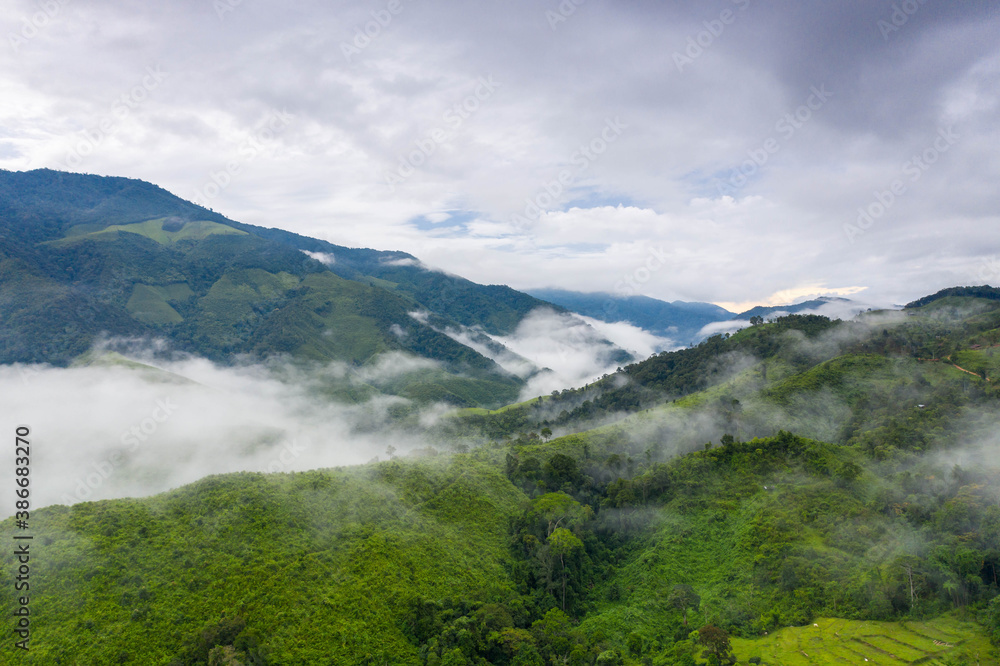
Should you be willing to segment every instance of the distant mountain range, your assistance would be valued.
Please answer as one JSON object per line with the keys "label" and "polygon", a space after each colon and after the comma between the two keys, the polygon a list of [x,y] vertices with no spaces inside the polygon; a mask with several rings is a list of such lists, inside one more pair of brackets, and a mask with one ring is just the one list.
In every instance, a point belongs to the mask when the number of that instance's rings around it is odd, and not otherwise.
{"label": "distant mountain range", "polygon": [[806,311],[817,310],[825,306],[832,304],[841,304],[845,305],[853,302],[849,299],[838,297],[821,297],[816,299],[802,302],[790,305],[776,306],[758,306],[740,313],[733,318],[739,320],[748,320],[752,317],[759,316],[765,319],[774,316],[779,316],[785,314],[794,314]]}
{"label": "distant mountain range", "polygon": [[[437,361],[439,371],[419,373],[393,391],[409,398],[465,405],[498,404],[514,399],[525,384],[527,362],[520,358],[518,375],[500,366],[492,358],[516,358],[492,337],[512,335],[528,314],[543,307],[572,320],[568,311],[504,286],[486,286],[429,269],[407,253],[348,248],[285,231],[239,223],[177,197],[152,184],[137,180],[40,170],[27,172],[0,171],[0,363],[22,362],[67,365],[103,338],[159,338],[175,349],[226,363],[240,356],[261,357],[281,354],[298,361],[339,361],[362,366],[386,352],[399,351]],[[595,334],[611,362],[628,362],[631,356]]]}
{"label": "distant mountain range", "polygon": [[670,302],[644,296],[622,296],[601,292],[586,293],[551,288],[526,290],[529,295],[556,304],[576,313],[609,323],[626,322],[671,341],[675,347],[697,343],[710,335],[703,328],[710,324],[731,321],[746,321],[755,316],[764,318],[817,310],[832,303],[847,304],[853,302],[846,298],[825,297],[785,306],[758,306],[737,314],[711,303],[678,301]]}
{"label": "distant mountain range", "polygon": [[585,293],[551,288],[527,290],[532,296],[561,306],[571,311],[605,322],[626,322],[662,337],[668,338],[679,346],[684,346],[699,339],[699,332],[707,324],[732,318],[734,314],[725,309],[710,303],[676,301],[668,302],[645,296],[622,296],[601,292]]}

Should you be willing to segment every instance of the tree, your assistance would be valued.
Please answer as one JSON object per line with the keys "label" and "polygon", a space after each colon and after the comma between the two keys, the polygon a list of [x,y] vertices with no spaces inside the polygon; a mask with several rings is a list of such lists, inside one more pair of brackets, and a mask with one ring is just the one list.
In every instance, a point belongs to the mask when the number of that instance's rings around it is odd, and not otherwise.
{"label": "tree", "polygon": [[852,483],[860,477],[864,471],[862,467],[851,461],[847,461],[838,468],[835,473],[836,477],[841,483],[841,485]]}
{"label": "tree", "polygon": [[456,647],[442,656],[441,661],[441,666],[468,666],[469,661],[460,649]]}
{"label": "tree", "polygon": [[238,660],[236,650],[231,646],[217,646],[210,651],[208,659],[208,666],[243,666],[243,662]]}
{"label": "tree", "polygon": [[627,645],[629,652],[632,656],[637,658],[641,656],[643,651],[643,640],[641,635],[637,632],[631,632],[627,638]]}
{"label": "tree", "polygon": [[921,562],[919,558],[910,555],[906,555],[896,559],[896,563],[899,567],[905,579],[905,586],[908,587],[910,607],[912,611],[917,602],[919,592],[922,586],[921,584],[925,577],[923,573],[919,568]]}
{"label": "tree", "polygon": [[567,494],[559,492],[545,494],[531,501],[531,513],[539,519],[546,523],[546,539],[557,529],[565,525],[575,525],[587,518],[587,508],[583,507],[575,500]]}
{"label": "tree", "polygon": [[565,556],[569,555],[578,550],[584,550],[584,545],[570,530],[563,528],[558,528],[553,531],[548,540],[552,553],[559,558],[562,571],[562,609],[565,613],[566,607],[566,587],[568,574],[565,563]]}
{"label": "tree", "polygon": [[985,615],[985,624],[992,641],[995,645],[1000,646],[1000,596],[992,599],[987,608]]}
{"label": "tree", "polygon": [[698,642],[706,648],[702,653],[702,657],[707,659],[710,666],[718,666],[735,663],[735,659],[731,654],[731,646],[728,633],[724,630],[713,625],[708,625],[698,630],[699,637]]}
{"label": "tree", "polygon": [[675,608],[682,612],[684,626],[687,626],[688,622],[687,614],[689,609],[697,611],[700,605],[700,598],[690,585],[682,584],[677,584],[673,589],[668,598],[668,603]]}
{"label": "tree", "polygon": [[547,479],[554,487],[560,487],[562,484],[575,482],[578,478],[580,474],[578,464],[575,458],[560,453],[556,453],[544,464],[543,469]]}
{"label": "tree", "polygon": [[610,649],[599,654],[595,662],[596,666],[621,666],[623,662],[621,655],[616,651]]}
{"label": "tree", "polygon": [[542,618],[532,623],[531,632],[536,639],[539,650],[544,658],[548,656],[550,663],[560,663],[568,656],[577,640],[570,618],[563,611],[552,608]]}
{"label": "tree", "polygon": [[489,640],[496,645],[508,659],[508,663],[518,666],[543,666],[544,662],[536,647],[536,641],[529,630],[517,628],[505,627]]}
{"label": "tree", "polygon": [[759,316],[753,316],[749,319],[751,326],[756,326],[763,325],[764,321],[763,317]]}

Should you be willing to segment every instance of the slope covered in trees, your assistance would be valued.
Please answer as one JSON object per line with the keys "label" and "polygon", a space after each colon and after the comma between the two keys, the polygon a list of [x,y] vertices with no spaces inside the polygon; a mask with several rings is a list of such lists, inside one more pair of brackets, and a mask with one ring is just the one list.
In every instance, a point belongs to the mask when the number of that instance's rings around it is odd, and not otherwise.
{"label": "slope covered in trees", "polygon": [[914,308],[926,305],[938,300],[954,296],[961,297],[968,297],[995,300],[1000,300],[1000,289],[987,285],[975,286],[953,287],[944,289],[934,294],[923,297],[907,304],[905,308]]}
{"label": "slope covered in trees", "polygon": [[229,364],[236,357],[286,356],[298,362],[369,364],[387,352],[404,352],[439,362],[442,370],[406,392],[406,397],[464,406],[505,404],[516,398],[525,383],[476,350],[457,341],[448,331],[471,327],[495,335],[511,334],[531,310],[548,304],[506,287],[481,285],[425,267],[407,253],[345,248],[288,232],[242,224],[178,198],[163,189],[138,180],[38,171],[0,173],[0,363],[50,363],[63,367],[105,339],[165,339],[174,350]]}
{"label": "slope covered in trees", "polygon": [[[790,318],[624,368],[609,390],[641,384],[648,407],[625,412],[594,430],[505,431],[467,452],[462,418],[436,431],[443,452],[343,469],[272,475],[241,474],[213,477],[157,497],[52,507],[33,512],[37,565],[45,581],[33,595],[34,649],[21,663],[320,664],[689,664],[778,654],[764,635],[833,618],[888,622],[858,650],[883,650],[889,635],[909,636],[897,650],[922,663],[994,663],[988,639],[1000,640],[1000,480],[995,457],[998,392],[992,380],[1000,326],[1000,308],[995,301],[966,300],[840,325],[821,318]],[[915,626],[954,637],[940,646],[910,636]],[[983,376],[954,367],[957,360],[981,363]],[[17,602],[8,588],[1,601],[8,610]],[[561,396],[527,406],[539,411]],[[11,569],[14,555],[5,552],[1,566]],[[944,345],[948,356],[922,356]]]}

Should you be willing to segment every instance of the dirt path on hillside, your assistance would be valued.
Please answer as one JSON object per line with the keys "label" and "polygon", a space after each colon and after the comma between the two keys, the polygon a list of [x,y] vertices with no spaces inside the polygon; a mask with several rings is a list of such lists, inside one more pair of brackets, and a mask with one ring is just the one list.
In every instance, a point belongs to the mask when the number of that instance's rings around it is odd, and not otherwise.
{"label": "dirt path on hillside", "polygon": [[982,379],[982,378],[979,374],[961,367],[956,364],[953,363],[949,364],[963,372],[970,374],[977,377],[978,378]]}
{"label": "dirt path on hillside", "polygon": [[[950,359],[920,358],[918,356],[917,360],[927,362],[940,362],[948,364],[957,369],[980,379],[984,379],[981,375],[977,373],[964,368],[954,363],[950,362]],[[992,383],[991,379],[985,379],[985,381]]]}

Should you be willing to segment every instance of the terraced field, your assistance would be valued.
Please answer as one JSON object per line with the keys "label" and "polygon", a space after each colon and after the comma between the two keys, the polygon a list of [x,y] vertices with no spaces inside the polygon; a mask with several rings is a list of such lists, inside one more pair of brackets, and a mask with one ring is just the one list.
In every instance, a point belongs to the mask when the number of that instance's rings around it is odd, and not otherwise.
{"label": "terraced field", "polygon": [[986,638],[976,624],[948,616],[925,622],[864,622],[839,619],[819,618],[814,625],[782,629],[762,639],[732,639],[733,649],[741,664],[753,657],[760,657],[762,665],[779,666],[865,664],[891,666],[907,664],[936,665],[955,664],[988,666],[1000,663]]}

